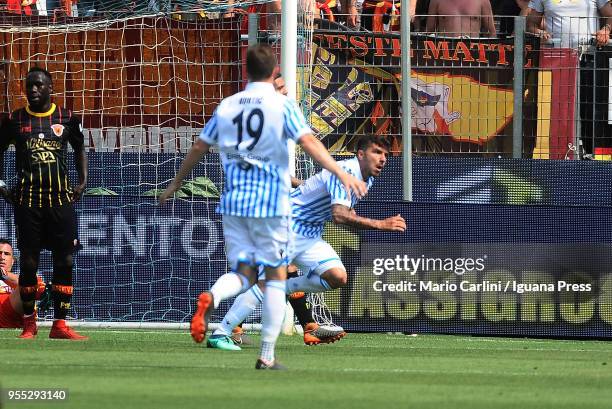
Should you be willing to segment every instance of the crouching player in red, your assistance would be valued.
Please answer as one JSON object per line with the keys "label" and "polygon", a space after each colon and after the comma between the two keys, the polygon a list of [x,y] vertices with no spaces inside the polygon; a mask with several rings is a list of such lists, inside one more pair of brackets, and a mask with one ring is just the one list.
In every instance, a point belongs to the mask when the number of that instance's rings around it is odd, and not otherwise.
{"label": "crouching player in red", "polygon": [[[11,272],[14,262],[13,248],[9,241],[5,239],[0,239],[0,272],[1,276],[0,281],[0,328],[22,328],[24,323],[22,303],[18,286],[18,275]],[[45,292],[46,286],[40,277],[36,277],[38,281],[36,295],[37,301]]]}

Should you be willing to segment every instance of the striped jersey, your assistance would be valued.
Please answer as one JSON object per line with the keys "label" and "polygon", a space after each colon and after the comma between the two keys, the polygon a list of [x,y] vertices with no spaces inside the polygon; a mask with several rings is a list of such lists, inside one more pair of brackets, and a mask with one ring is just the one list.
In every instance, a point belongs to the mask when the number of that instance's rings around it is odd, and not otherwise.
{"label": "striped jersey", "polygon": [[[307,180],[291,192],[292,220],[292,227],[294,232],[308,238],[316,238],[322,235],[325,223],[332,219],[331,207],[335,204],[340,204],[352,209],[359,200],[355,194],[351,193],[351,197],[349,201],[345,188],[335,175],[324,169]],[[361,181],[363,178],[357,157],[338,162],[343,169]],[[369,177],[366,183],[369,191],[375,177]]]}
{"label": "striped jersey", "polygon": [[14,111],[3,125],[0,131],[0,152],[4,152],[10,144],[14,144],[16,151],[16,162],[17,184],[13,193],[18,205],[30,207],[55,207],[72,202],[72,188],[68,179],[67,162],[67,147],[68,143],[75,149],[82,147],[84,143],[84,139],[80,119],[73,115],[71,111],[52,104],[50,110],[44,114],[31,111],[28,107]]}
{"label": "striped jersey", "polygon": [[298,141],[302,136],[312,133],[295,101],[275,91],[273,84],[264,82],[253,82],[248,84],[245,90],[223,100],[201,133],[199,138],[208,144],[218,146],[224,171],[225,186],[217,211],[222,214],[241,217],[262,218],[285,216],[290,214],[289,194],[290,186],[288,139]]}

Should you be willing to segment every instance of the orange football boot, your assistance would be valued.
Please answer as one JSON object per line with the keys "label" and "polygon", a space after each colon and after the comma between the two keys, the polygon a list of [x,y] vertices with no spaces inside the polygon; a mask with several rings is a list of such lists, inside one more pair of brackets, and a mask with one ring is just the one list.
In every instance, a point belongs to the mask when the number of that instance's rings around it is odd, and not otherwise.
{"label": "orange football boot", "polygon": [[202,292],[198,298],[197,308],[195,313],[192,318],[190,328],[190,332],[193,339],[196,343],[201,343],[204,341],[207,329],[208,321],[210,315],[214,309],[214,303],[212,294],[209,292]]}
{"label": "orange football boot", "polygon": [[333,343],[341,339],[346,336],[346,332],[340,327],[319,326],[319,324],[312,322],[314,323],[308,323],[304,329],[304,343],[307,345],[313,345]]}

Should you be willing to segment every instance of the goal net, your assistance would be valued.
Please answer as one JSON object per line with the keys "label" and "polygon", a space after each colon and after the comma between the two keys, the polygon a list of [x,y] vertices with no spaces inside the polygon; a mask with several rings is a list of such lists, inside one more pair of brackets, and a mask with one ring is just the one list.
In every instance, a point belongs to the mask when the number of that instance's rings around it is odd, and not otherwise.
{"label": "goal net", "polygon": [[[120,5],[125,2],[107,2],[88,16],[70,17],[49,12],[47,16],[28,16],[6,13],[0,14],[0,90],[4,97],[0,101],[0,111],[7,113],[24,105],[23,81],[30,66],[40,66],[50,71],[54,81],[54,101],[73,110],[82,118],[89,161],[88,191],[77,207],[80,240],[83,247],[74,259],[76,264],[73,315],[79,320],[110,323],[187,322],[193,312],[193,300],[227,270],[220,217],[214,211],[224,182],[217,154],[207,155],[188,178],[177,199],[163,208],[156,207],[156,196],[170,181],[178,169],[185,154],[221,99],[240,90],[245,80],[241,69],[243,52],[247,44],[246,14],[230,8],[227,1],[182,1],[182,10],[152,9],[127,10]],[[309,64],[308,49],[311,42],[310,18],[302,13],[300,19],[302,50],[300,64]],[[15,238],[12,210],[3,203],[0,207],[0,236]],[[51,279],[52,264],[50,254],[42,253],[40,271],[46,281]],[[311,163],[299,155],[298,177],[306,178],[315,170]],[[14,151],[5,154],[5,175],[14,177]],[[257,1],[234,2],[233,7],[253,6]],[[301,89],[308,88],[308,75],[300,75]],[[220,319],[229,304],[224,302],[216,319]]]}

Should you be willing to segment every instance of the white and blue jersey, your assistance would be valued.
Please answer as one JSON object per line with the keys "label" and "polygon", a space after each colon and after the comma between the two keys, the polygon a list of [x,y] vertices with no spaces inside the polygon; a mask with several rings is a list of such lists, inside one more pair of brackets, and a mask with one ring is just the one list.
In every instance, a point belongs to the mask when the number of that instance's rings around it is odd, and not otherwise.
{"label": "white and blue jersey", "polygon": [[288,139],[297,141],[303,136],[312,132],[295,101],[275,91],[273,84],[264,82],[254,82],[248,84],[245,90],[223,100],[201,133],[199,138],[208,144],[218,146],[224,170],[225,180],[224,191],[217,211],[223,215],[254,218],[266,218],[286,216],[290,215],[289,193],[290,185]]}
{"label": "white and blue jersey", "polygon": [[[291,193],[292,221],[292,228],[295,233],[308,238],[316,238],[321,237],[326,222],[331,220],[331,209],[333,204],[340,204],[352,209],[359,200],[353,192],[349,201],[345,188],[335,175],[325,169],[307,180]],[[338,162],[339,166],[359,180],[363,180],[363,178],[357,157]],[[373,182],[374,178],[370,176],[366,182],[368,190]]]}

